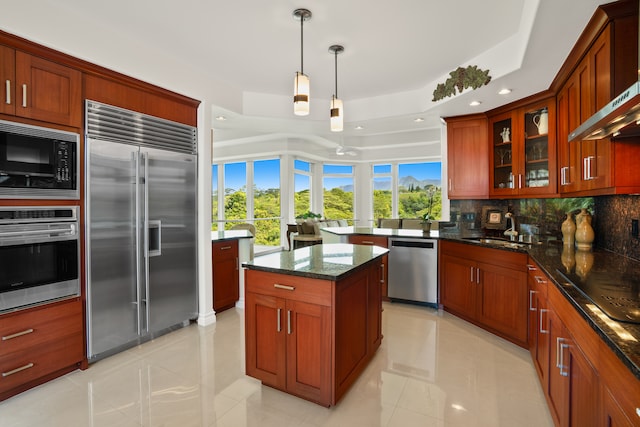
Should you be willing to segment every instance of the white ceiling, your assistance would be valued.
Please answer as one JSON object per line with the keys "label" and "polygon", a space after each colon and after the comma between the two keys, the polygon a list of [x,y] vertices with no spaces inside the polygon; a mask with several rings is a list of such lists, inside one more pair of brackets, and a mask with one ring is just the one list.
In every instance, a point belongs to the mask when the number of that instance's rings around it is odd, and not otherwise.
{"label": "white ceiling", "polygon": [[[392,140],[419,141],[422,130],[439,128],[439,117],[484,111],[546,89],[585,26],[601,0],[366,0],[232,0],[112,0],[105,2],[81,0],[38,0],[14,3],[0,15],[0,28],[80,57],[180,92],[185,87],[188,95],[199,98],[199,93],[181,79],[194,80],[203,90],[212,109],[212,116],[226,115],[227,121],[214,123],[216,141],[222,142],[242,138],[272,138],[276,135],[312,135],[330,143],[341,142],[366,149],[369,144],[389,144]],[[491,84],[436,103],[431,101],[433,88],[459,66],[471,65],[490,70]],[[311,78],[312,114],[307,117],[294,117],[292,104],[293,76],[300,67],[300,25],[291,12],[302,7],[311,10],[313,18],[304,25],[304,71]],[[342,44],[346,51],[338,57],[338,94],[345,103],[345,132],[338,134],[329,132],[328,105],[334,90],[334,60],[327,48],[333,44]],[[503,97],[496,93],[504,87],[514,91]],[[483,102],[479,107],[469,107],[471,99]],[[413,120],[419,116],[426,120],[418,124]]]}

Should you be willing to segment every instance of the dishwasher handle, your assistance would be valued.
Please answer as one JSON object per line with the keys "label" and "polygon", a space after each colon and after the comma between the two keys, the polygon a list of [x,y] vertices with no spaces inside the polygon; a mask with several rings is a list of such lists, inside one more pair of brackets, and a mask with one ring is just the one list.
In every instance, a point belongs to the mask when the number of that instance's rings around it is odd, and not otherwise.
{"label": "dishwasher handle", "polygon": [[391,245],[395,247],[403,247],[416,248],[435,249],[435,242],[431,241],[412,241],[396,240],[392,240]]}

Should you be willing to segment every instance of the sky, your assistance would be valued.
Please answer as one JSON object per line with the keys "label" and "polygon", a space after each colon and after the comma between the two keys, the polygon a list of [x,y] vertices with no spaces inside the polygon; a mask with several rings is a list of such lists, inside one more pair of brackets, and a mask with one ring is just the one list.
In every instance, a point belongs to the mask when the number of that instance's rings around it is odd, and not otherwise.
{"label": "sky", "polygon": [[[258,189],[280,188],[280,174],[279,159],[272,159],[270,160],[254,161],[254,181]],[[441,180],[441,162],[429,163],[399,164],[399,177],[412,176],[418,180],[423,180],[428,179],[437,180]],[[239,189],[246,185],[246,163],[242,162],[238,163],[229,163],[224,165],[225,171],[225,188]],[[347,185],[353,185],[352,178],[337,178],[333,177],[324,180],[324,185],[327,189]],[[344,165],[325,165],[324,170],[325,173],[343,173],[347,170]],[[217,169],[218,165],[213,165],[213,187],[216,188],[217,184]],[[303,189],[300,185],[300,180],[297,179],[295,191],[299,191]],[[305,161],[299,164],[304,167]]]}

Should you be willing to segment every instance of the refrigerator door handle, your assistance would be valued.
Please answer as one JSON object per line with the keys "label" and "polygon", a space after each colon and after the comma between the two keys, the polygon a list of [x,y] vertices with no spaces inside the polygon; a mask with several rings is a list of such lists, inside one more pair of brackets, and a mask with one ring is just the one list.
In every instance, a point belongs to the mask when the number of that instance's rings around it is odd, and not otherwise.
{"label": "refrigerator door handle", "polygon": [[144,286],[145,298],[144,317],[145,323],[144,330],[145,334],[149,332],[150,317],[148,300],[150,300],[149,271],[149,255],[150,257],[149,245],[150,239],[149,234],[150,230],[149,215],[149,193],[148,189],[149,177],[149,159],[147,153],[141,152],[141,159],[144,168],[143,181],[141,185],[143,193],[142,197],[143,209],[143,218],[144,244],[143,248],[144,254],[143,260],[144,264]]}
{"label": "refrigerator door handle", "polygon": [[[136,300],[135,304],[137,312],[137,332],[138,336],[141,335],[143,328],[141,313],[141,308],[143,307],[144,299],[140,291],[140,286],[135,286]],[[133,152],[132,156],[135,166],[135,182],[134,184],[136,200],[139,200],[140,194],[140,177],[141,173],[140,162],[140,156],[139,152]],[[135,225],[135,238],[136,254],[140,253],[141,244],[140,239],[140,224],[139,220],[140,216],[140,209],[139,204],[136,203],[135,208],[135,215],[134,219]],[[141,267],[138,256],[136,264],[136,283],[139,284],[141,280]]]}
{"label": "refrigerator door handle", "polygon": [[161,220],[154,220],[152,221],[148,221],[148,257],[158,256],[162,255],[162,224]]}

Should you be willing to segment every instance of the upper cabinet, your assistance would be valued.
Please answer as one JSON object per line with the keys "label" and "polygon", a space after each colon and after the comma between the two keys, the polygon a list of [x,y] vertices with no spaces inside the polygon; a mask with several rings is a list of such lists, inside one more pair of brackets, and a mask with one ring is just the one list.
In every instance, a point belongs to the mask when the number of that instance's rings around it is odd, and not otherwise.
{"label": "upper cabinet", "polygon": [[[634,164],[640,153],[640,145],[637,138],[616,140],[608,138],[603,139],[568,142],[567,135],[637,80],[638,40],[638,1],[619,1],[599,8],[576,44],[555,82],[559,87],[557,98],[558,156],[558,193],[575,196],[632,193],[640,191],[640,177]],[[572,71],[563,73],[563,69]]]}
{"label": "upper cabinet", "polygon": [[489,138],[491,146],[489,159],[490,163],[490,196],[495,197],[532,196],[538,197],[556,194],[556,174],[555,101],[552,97],[546,100],[490,116],[489,121]]}
{"label": "upper cabinet", "polygon": [[483,115],[471,115],[467,116],[447,118],[447,122],[448,198],[453,199],[475,199],[488,197],[489,153],[489,146],[487,136],[487,118]]}
{"label": "upper cabinet", "polygon": [[4,46],[0,46],[0,80],[2,84],[2,97],[0,109],[0,113],[52,123],[75,127],[80,127],[82,122],[81,71]]}

